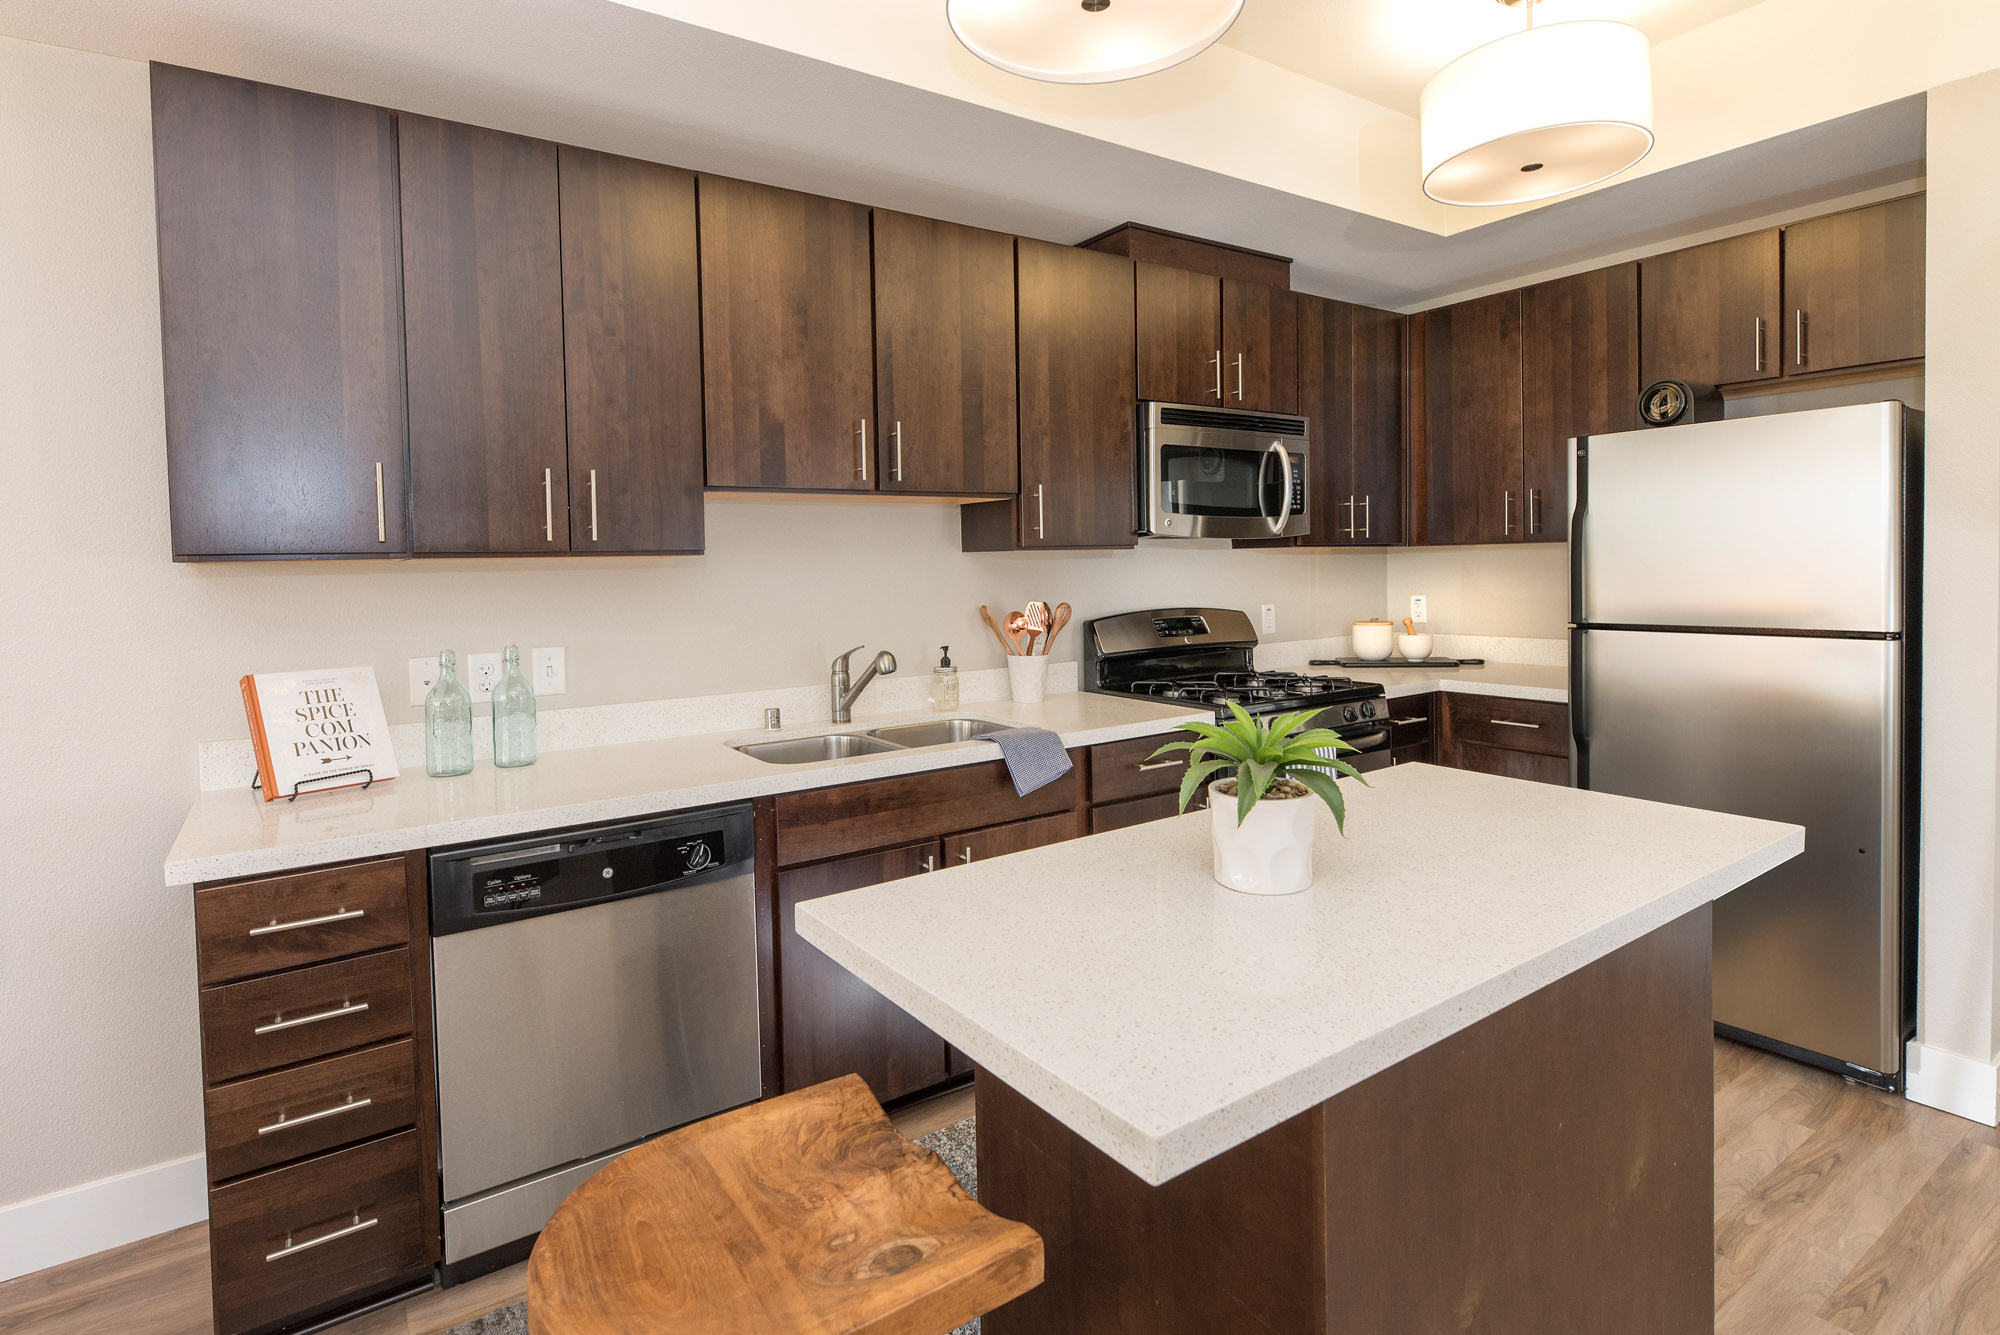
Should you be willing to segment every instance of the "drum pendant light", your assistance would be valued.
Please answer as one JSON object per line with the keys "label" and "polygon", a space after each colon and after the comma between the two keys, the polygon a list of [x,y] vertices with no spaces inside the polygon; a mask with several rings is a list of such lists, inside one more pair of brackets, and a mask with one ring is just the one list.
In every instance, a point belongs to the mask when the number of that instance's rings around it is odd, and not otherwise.
{"label": "drum pendant light", "polygon": [[1607,179],[1635,165],[1653,146],[1650,46],[1645,34],[1627,24],[1589,19],[1534,27],[1534,0],[1526,0],[1527,29],[1477,47],[1438,71],[1421,95],[1421,152],[1424,193],[1443,204],[1504,205],[1548,199]]}
{"label": "drum pendant light", "polygon": [[1113,82],[1158,72],[1201,54],[1227,31],[1243,8],[1244,0],[946,0],[947,18],[956,36],[973,55],[1005,71],[1046,82],[1081,84]]}

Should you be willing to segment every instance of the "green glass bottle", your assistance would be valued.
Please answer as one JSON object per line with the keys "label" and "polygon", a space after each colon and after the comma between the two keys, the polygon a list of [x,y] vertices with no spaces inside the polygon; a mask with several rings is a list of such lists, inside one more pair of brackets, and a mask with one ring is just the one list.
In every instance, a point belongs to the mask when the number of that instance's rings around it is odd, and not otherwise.
{"label": "green glass bottle", "polygon": [[467,774],[473,767],[473,719],[471,698],[456,676],[454,650],[444,649],[439,656],[440,675],[425,698],[426,772],[434,778]]}
{"label": "green glass bottle", "polygon": [[501,677],[492,694],[492,712],[494,763],[499,767],[519,767],[533,764],[537,757],[536,730],[536,702],[531,686],[521,671],[518,647],[510,645],[505,649]]}

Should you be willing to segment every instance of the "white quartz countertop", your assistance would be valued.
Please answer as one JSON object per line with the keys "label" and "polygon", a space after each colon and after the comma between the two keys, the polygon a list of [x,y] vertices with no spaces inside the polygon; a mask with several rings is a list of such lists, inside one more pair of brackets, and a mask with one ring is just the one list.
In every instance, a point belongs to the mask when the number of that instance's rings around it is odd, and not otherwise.
{"label": "white quartz countertop", "polygon": [[1261,897],[1233,893],[1211,880],[1208,812],[1195,813],[800,904],[797,929],[815,945],[1145,1181],[1158,1184],[1284,1121],[1719,896],[1803,851],[1802,827],[1422,765],[1374,772],[1372,788],[1346,783],[1348,839],[1321,812],[1313,887],[1297,896]]}
{"label": "white quartz countertop", "polygon": [[[164,876],[168,886],[265,874],[321,864],[486,839],[996,760],[998,749],[989,742],[970,742],[802,764],[773,764],[741,754],[729,745],[939,718],[928,711],[863,717],[848,725],[823,725],[771,733],[745,730],[546,752],[531,766],[504,771],[483,760],[467,775],[433,780],[420,767],[366,790],[350,789],[267,803],[245,789],[200,793],[165,859]],[[1212,720],[1211,711],[1123,697],[1065,691],[1035,705],[985,700],[951,714],[1051,729],[1071,748],[1170,731],[1183,720]]]}
{"label": "white quartz countertop", "polygon": [[1390,698],[1444,691],[1532,699],[1563,703],[1568,700],[1568,671],[1566,667],[1512,663],[1489,662],[1482,666],[1440,667],[1395,667],[1393,658],[1382,665],[1363,665],[1348,667],[1310,666],[1302,660],[1271,663],[1270,668],[1317,674],[1347,675],[1358,681],[1381,683]]}

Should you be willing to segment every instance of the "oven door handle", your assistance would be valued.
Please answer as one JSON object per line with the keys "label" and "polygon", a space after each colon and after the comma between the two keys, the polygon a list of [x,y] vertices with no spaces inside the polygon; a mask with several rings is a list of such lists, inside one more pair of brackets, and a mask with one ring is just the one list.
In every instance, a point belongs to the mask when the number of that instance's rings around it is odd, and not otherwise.
{"label": "oven door handle", "polygon": [[[1281,465],[1283,482],[1277,514],[1266,517],[1273,536],[1281,536],[1288,523],[1294,481],[1293,470],[1288,449],[1283,441],[1273,441],[1267,451],[1264,463],[1268,464],[1270,454],[1275,453]],[[1259,508],[1262,515],[1262,482],[1263,468],[1260,464],[1259,487]]]}
{"label": "oven door handle", "polygon": [[1364,752],[1383,749],[1389,744],[1389,733],[1387,729],[1377,728],[1369,731],[1350,734],[1342,734],[1341,739],[1360,752]]}

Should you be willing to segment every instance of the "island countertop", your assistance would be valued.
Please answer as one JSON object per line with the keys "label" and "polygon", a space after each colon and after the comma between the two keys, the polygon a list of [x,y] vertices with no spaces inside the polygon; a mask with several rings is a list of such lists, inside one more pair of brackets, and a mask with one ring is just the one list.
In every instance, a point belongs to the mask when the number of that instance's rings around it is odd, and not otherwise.
{"label": "island countertop", "polygon": [[1158,1184],[1257,1135],[1734,889],[1803,850],[1802,827],[1427,766],[1413,764],[1371,774],[1372,788],[1346,783],[1349,838],[1321,812],[1313,887],[1292,897],[1257,897],[1230,892],[1212,881],[1206,811],[806,902],[796,909],[801,935],[1145,1182]]}

